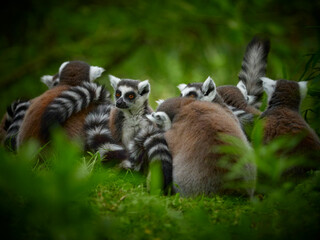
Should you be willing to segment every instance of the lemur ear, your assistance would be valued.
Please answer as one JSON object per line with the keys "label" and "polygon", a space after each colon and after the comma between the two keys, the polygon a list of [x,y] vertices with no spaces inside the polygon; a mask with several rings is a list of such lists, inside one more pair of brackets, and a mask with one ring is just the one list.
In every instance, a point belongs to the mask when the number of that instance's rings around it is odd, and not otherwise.
{"label": "lemur ear", "polygon": [[299,87],[301,98],[302,99],[306,97],[308,89],[307,84],[309,82],[305,81],[300,81],[299,83],[298,81]]}
{"label": "lemur ear", "polygon": [[60,75],[65,66],[69,63],[69,61],[65,61],[67,62],[62,63],[59,69],[59,75]]}
{"label": "lemur ear", "polygon": [[237,87],[241,92],[243,95],[246,100],[248,96],[247,92],[247,89],[245,85],[242,81],[239,81],[237,85]]}
{"label": "lemur ear", "polygon": [[202,90],[201,88],[202,91],[205,96],[209,95],[211,92],[216,91],[216,86],[212,78],[209,76],[205,81],[202,86]]}
{"label": "lemur ear", "polygon": [[51,75],[45,75],[41,77],[41,82],[42,82],[49,88],[51,88],[53,85],[53,76]]}
{"label": "lemur ear", "polygon": [[276,81],[266,77],[261,77],[260,79],[262,80],[263,84],[263,88],[264,90],[267,94],[269,98],[270,99],[275,89],[276,85]]}
{"label": "lemur ear", "polygon": [[112,75],[109,75],[109,77],[110,83],[114,90],[116,89],[118,84],[121,80],[121,79],[116,77]]}
{"label": "lemur ear", "polygon": [[187,84],[180,84],[177,86],[181,93],[183,90],[184,89],[187,87]]}
{"label": "lemur ear", "polygon": [[89,77],[91,82],[93,81],[102,75],[102,73],[106,70],[101,67],[94,66],[90,66],[90,70]]}
{"label": "lemur ear", "polygon": [[141,95],[143,95],[150,92],[150,85],[148,80],[147,80],[140,82],[138,85],[138,93]]}

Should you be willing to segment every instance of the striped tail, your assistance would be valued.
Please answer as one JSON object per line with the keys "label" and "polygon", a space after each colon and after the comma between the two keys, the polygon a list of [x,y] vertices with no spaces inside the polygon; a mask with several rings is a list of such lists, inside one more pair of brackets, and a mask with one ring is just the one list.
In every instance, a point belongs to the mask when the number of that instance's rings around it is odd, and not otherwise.
{"label": "striped tail", "polygon": [[103,103],[107,101],[110,95],[108,91],[102,86],[95,83],[86,82],[79,86],[70,87],[68,90],[64,91],[49,104],[46,109],[42,117],[40,129],[40,133],[42,140],[49,141],[50,129],[55,125],[60,125],[66,121],[69,117],[76,113],[77,113],[86,108],[92,103]]}
{"label": "striped tail", "polygon": [[16,138],[19,131],[27,110],[28,109],[30,105],[30,101],[26,101],[16,100],[7,108],[7,116],[5,124],[5,129],[7,133],[5,140],[5,145],[9,147],[10,149],[15,150],[16,150]]}
{"label": "striped tail", "polygon": [[255,36],[250,42],[247,46],[242,63],[241,70],[239,74],[238,73],[239,80],[243,82],[247,90],[248,98],[248,103],[254,107],[259,108],[261,104],[263,93],[262,80],[261,82],[260,78],[266,75],[267,60],[268,54],[270,50],[270,43],[269,39],[263,39]]}
{"label": "striped tail", "polygon": [[228,106],[229,108],[238,119],[241,125],[242,129],[244,129],[244,126],[248,123],[252,123],[254,119],[254,114],[253,114],[242,109],[237,108],[232,106]]}
{"label": "striped tail", "polygon": [[127,159],[127,152],[125,148],[121,145],[116,142],[112,136],[111,132],[108,125],[109,125],[110,112],[113,107],[113,104],[104,104],[99,106],[86,117],[84,128],[85,136],[85,147],[86,151],[97,152],[97,150],[100,154],[101,158],[106,161],[111,160],[123,160]]}
{"label": "striped tail", "polygon": [[164,190],[168,189],[172,182],[172,157],[165,138],[164,131],[155,128],[150,126],[145,129],[142,129],[137,135],[131,144],[129,148],[129,155],[130,153],[129,161],[132,166],[135,170],[140,171],[143,166],[148,164],[154,161],[161,161],[162,166],[163,178],[164,182],[163,184]]}

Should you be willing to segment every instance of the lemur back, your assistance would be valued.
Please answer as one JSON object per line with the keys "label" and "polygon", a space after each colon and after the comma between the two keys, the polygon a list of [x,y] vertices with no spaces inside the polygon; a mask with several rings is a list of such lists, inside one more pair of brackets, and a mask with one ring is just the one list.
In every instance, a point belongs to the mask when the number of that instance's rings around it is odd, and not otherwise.
{"label": "lemur back", "polygon": [[[297,136],[302,135],[302,139],[297,146],[293,149],[292,154],[301,154],[307,158],[309,164],[314,167],[320,167],[320,157],[319,153],[320,147],[320,141],[318,136],[310,127],[300,114],[300,104],[307,92],[307,82],[297,82],[285,80],[276,80],[276,81],[266,78],[261,78],[263,81],[263,86],[268,96],[268,108],[262,113],[261,118],[265,120],[264,133],[264,142],[268,143],[274,139],[281,136]],[[295,168],[292,171],[293,174],[303,173],[303,169]]]}
{"label": "lemur back", "polygon": [[[65,128],[68,135],[72,136],[76,135],[81,136],[81,131],[86,114],[95,107],[95,101],[106,97],[106,92],[100,87],[90,82],[94,80],[101,75],[104,70],[101,68],[91,66],[84,62],[78,61],[64,62],[60,67],[58,75],[59,81],[56,87],[52,88],[33,100],[22,123],[17,140],[18,146],[30,138],[34,138],[40,141],[42,144],[48,141],[50,129],[54,124],[62,124],[69,116],[71,121],[76,117],[77,127]],[[79,116],[74,116],[73,114],[78,112]],[[90,104],[92,100],[94,104]],[[78,100],[81,100],[79,105]],[[84,116],[80,117],[82,113]]]}
{"label": "lemur back", "polygon": [[[29,100],[24,100],[18,99],[11,103],[7,110],[6,114],[3,116],[1,124],[1,142],[5,141],[4,142],[7,147],[12,150],[16,150],[16,138],[23,120],[26,112],[30,105],[33,99]],[[53,76],[47,75],[41,77],[41,81],[50,89],[56,86],[59,82],[58,74]]]}
{"label": "lemur back", "polygon": [[[215,103],[197,101],[193,99],[175,98],[164,102],[158,107],[157,111],[166,112],[172,122],[171,128],[165,133],[165,137],[172,155],[173,167],[173,183],[178,185],[175,191],[180,192],[182,196],[193,196],[203,194],[209,195],[216,193],[224,193],[223,185],[224,181],[223,177],[228,170],[220,168],[218,163],[222,156],[221,154],[214,152],[216,147],[226,144],[219,138],[219,134],[227,134],[237,137],[247,144],[246,138],[242,131],[238,122],[232,115],[233,114],[220,105]],[[255,167],[249,167],[244,170],[244,178],[247,180],[255,180]]]}

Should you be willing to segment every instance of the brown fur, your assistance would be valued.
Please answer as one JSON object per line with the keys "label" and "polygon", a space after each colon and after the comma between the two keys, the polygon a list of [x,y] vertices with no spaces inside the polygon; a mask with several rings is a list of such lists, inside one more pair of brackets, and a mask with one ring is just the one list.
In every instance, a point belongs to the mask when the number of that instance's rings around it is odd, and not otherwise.
{"label": "brown fur", "polygon": [[[262,118],[265,119],[264,134],[264,142],[267,143],[280,136],[296,136],[300,135],[304,136],[300,143],[294,148],[291,154],[302,154],[310,160],[311,165],[320,167],[320,160],[319,156],[320,146],[320,142],[318,137],[315,133],[301,116],[299,112],[300,98],[299,86],[296,82],[284,80],[278,80],[276,86],[274,93],[269,102],[268,109],[262,114]],[[294,170],[301,171],[298,168]]]}
{"label": "brown fur", "polygon": [[[228,134],[240,138],[243,142],[247,143],[246,138],[242,131],[238,122],[233,118],[232,114],[219,105],[214,103],[197,101],[185,101],[182,97],[180,101],[176,98],[176,105],[179,106],[179,110],[174,117],[171,128],[165,134],[166,139],[173,157],[173,182],[179,186],[176,190],[184,196],[192,196],[202,194],[222,193],[223,178],[227,170],[219,167],[218,162],[222,155],[214,152],[217,146],[225,144],[219,137],[219,134]],[[170,105],[174,108],[174,102]]]}
{"label": "brown fur", "polygon": [[[41,118],[46,108],[50,102],[64,91],[71,87],[63,84],[47,91],[43,94],[33,100],[32,103],[27,111],[23,122],[21,126],[19,135],[18,136],[18,145],[20,145],[24,142],[32,138],[39,140],[42,145],[46,142],[40,137],[40,128]],[[94,104],[90,104],[87,108],[73,115],[63,124],[66,134],[71,138],[81,138],[83,135],[83,126],[87,115],[95,106]]]}
{"label": "brown fur", "polygon": [[217,88],[217,91],[223,100],[227,105],[235,107],[239,109],[241,109],[249,113],[256,115],[260,115],[262,113],[254,107],[248,104],[246,100],[241,92],[237,87],[229,85],[225,85],[227,86],[221,86]]}

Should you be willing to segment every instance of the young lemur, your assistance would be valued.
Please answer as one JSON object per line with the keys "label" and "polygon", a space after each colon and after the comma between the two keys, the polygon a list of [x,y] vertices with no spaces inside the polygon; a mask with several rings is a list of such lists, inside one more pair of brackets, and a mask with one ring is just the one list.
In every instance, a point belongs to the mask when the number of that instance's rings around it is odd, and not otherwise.
{"label": "young lemur", "polygon": [[274,80],[264,77],[260,79],[263,81],[263,87],[268,96],[268,108],[262,113],[261,118],[265,120],[264,131],[264,142],[268,143],[274,139],[281,136],[299,136],[303,138],[291,152],[290,154],[298,154],[302,155],[306,158],[308,166],[305,167],[301,166],[294,167],[288,170],[285,174],[288,176],[298,176],[304,173],[311,168],[319,168],[320,164],[320,141],[318,136],[302,117],[299,112],[301,102],[307,93],[307,81],[296,82],[287,80]]}
{"label": "young lemur", "polygon": [[[27,110],[33,100],[23,100],[19,99],[12,102],[8,108],[7,106],[7,111],[2,119],[1,124],[1,141],[12,150],[16,150],[16,137],[20,128],[20,126]],[[45,75],[41,77],[41,81],[50,89],[57,85],[59,81],[58,74],[54,75],[56,76]]]}
{"label": "young lemur", "polygon": [[[257,109],[260,107],[263,94],[262,82],[259,78],[265,76],[267,63],[267,58],[270,48],[270,41],[255,37],[254,37],[247,46],[242,63],[241,70],[238,76],[239,80],[237,86],[226,85],[217,87],[217,94],[219,94],[222,99],[229,107],[238,118],[242,126],[248,123],[252,123],[254,115],[260,115],[260,111]],[[212,101],[212,93],[215,89],[213,84],[209,82],[213,80],[208,79],[203,83],[198,83],[182,84],[178,85],[182,97],[192,97],[204,101]],[[206,85],[211,87],[206,87]]]}
{"label": "young lemur", "polygon": [[65,62],[60,66],[58,76],[58,83],[54,88],[50,89],[38,97],[33,100],[27,111],[20,128],[17,139],[17,147],[30,138],[34,138],[38,140],[43,144],[49,140],[49,135],[51,127],[58,124],[62,125],[69,137],[81,137],[84,120],[87,114],[99,104],[107,99],[108,94],[103,87],[91,82],[100,77],[104,69],[99,67],[91,66],[84,62],[80,61],[71,61],[69,62]]}

